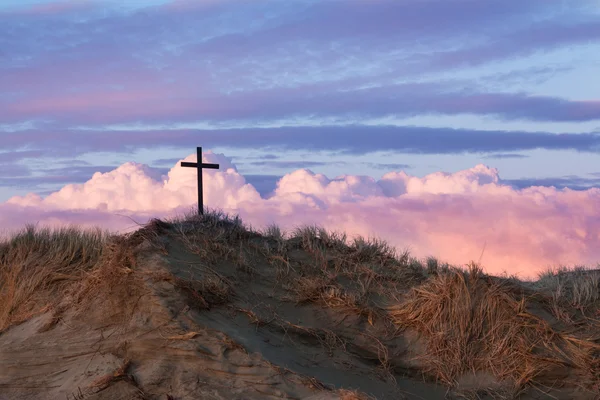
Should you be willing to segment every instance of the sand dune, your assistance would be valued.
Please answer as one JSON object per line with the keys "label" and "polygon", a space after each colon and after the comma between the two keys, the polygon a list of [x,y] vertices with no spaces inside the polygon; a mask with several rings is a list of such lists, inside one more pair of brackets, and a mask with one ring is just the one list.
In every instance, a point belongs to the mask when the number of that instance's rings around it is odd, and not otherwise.
{"label": "sand dune", "polygon": [[[275,228],[260,234],[223,215],[210,215],[167,222],[155,220],[131,235],[116,237],[79,238],[58,249],[52,234],[41,240],[32,230],[0,247],[0,399],[357,399],[532,398],[596,399],[600,381],[597,337],[600,327],[594,317],[598,303],[598,271],[580,271],[549,274],[535,283],[487,276],[475,267],[462,271],[430,261],[425,266],[377,241],[357,241],[347,246],[342,236],[306,226],[285,239]],[[59,268],[43,257],[62,255]]]}

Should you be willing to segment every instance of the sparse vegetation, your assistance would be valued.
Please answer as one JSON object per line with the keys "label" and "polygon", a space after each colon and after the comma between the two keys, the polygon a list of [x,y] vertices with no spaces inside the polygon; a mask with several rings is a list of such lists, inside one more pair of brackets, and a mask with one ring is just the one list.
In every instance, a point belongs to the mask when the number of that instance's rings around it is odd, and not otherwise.
{"label": "sparse vegetation", "polygon": [[286,238],[285,236],[286,236],[285,232],[281,230],[279,226],[275,224],[270,224],[261,232],[264,237],[272,239],[278,242],[284,242]]}
{"label": "sparse vegetation", "polygon": [[212,241],[231,243],[259,235],[250,228],[245,226],[241,219],[238,215],[230,215],[220,210],[207,209],[203,215],[199,215],[195,211],[191,210],[182,216],[167,221],[177,229],[178,233],[184,236],[192,234],[199,235],[209,235]]}
{"label": "sparse vegetation", "polygon": [[79,280],[96,265],[104,253],[108,235],[100,230],[80,230],[73,227],[52,230],[47,228],[39,229],[29,224],[25,229],[17,233],[10,239],[0,243],[0,332],[12,324],[18,323],[55,304],[55,300],[68,284]]}
{"label": "sparse vegetation", "polygon": [[[174,321],[190,309],[198,314],[223,313],[226,321],[238,316],[254,327],[251,334],[268,341],[275,336],[288,351],[311,352],[315,348],[312,358],[324,355],[351,368],[369,366],[391,388],[408,373],[442,384],[460,398],[478,398],[485,395],[491,398],[509,399],[529,390],[565,385],[593,391],[600,387],[600,346],[598,342],[600,299],[600,271],[582,268],[549,270],[530,283],[511,277],[487,276],[476,263],[462,269],[431,258],[417,260],[406,251],[400,252],[381,239],[348,236],[313,225],[297,227],[289,234],[273,223],[260,232],[245,226],[239,217],[210,209],[204,216],[190,214],[167,221],[153,220],[134,233],[116,236],[97,231],[81,231],[74,228],[51,230],[28,227],[0,245],[0,332],[52,307],[75,307],[78,318],[95,318],[113,327],[133,317],[142,325],[151,318],[161,296],[177,296],[170,299],[168,317],[163,317],[163,324],[172,324],[170,333],[157,333],[174,346],[207,338],[200,325],[190,325],[189,319]],[[124,367],[91,383],[91,387],[102,389],[120,380],[132,379],[136,361],[127,355]],[[299,379],[314,390],[326,390],[344,399],[376,398],[354,390],[335,390],[311,376]],[[227,338],[227,349],[243,349],[246,356],[260,349],[245,339],[243,347],[235,340],[238,324]],[[59,321],[56,312],[38,329],[39,334],[52,331]],[[139,260],[143,248],[158,255],[155,261]],[[292,370],[280,368],[286,381]],[[410,341],[415,347],[401,347]],[[202,350],[214,358],[214,352]]]}
{"label": "sparse vegetation", "polygon": [[549,269],[539,275],[539,278],[533,285],[537,290],[550,296],[552,311],[555,317],[568,323],[573,321],[582,317],[591,317],[596,310],[600,299],[600,269],[591,270],[582,266],[578,266],[572,269],[564,267],[553,269]]}
{"label": "sparse vegetation", "polygon": [[366,262],[364,261],[385,263],[396,258],[396,250],[385,241],[380,239],[374,238],[365,239],[364,237],[360,236],[354,238],[351,249],[353,250],[351,257],[357,262]]}
{"label": "sparse vegetation", "polygon": [[[433,277],[421,285],[411,290],[406,299],[398,299],[397,304],[390,308],[390,315],[399,329],[416,329],[427,343],[427,351],[419,357],[424,371],[450,386],[457,386],[462,376],[474,372],[492,372],[498,383],[507,383],[510,387],[511,396],[515,396],[527,385],[552,385],[557,376],[564,381],[573,377],[572,385],[585,380],[594,380],[598,375],[598,358],[600,346],[595,342],[552,327],[550,323],[537,315],[540,305],[526,296],[515,297],[512,289],[500,282],[489,279],[477,265],[471,265],[468,271],[455,269],[447,273]],[[560,369],[565,366],[573,367],[577,372],[577,377],[561,376]]]}

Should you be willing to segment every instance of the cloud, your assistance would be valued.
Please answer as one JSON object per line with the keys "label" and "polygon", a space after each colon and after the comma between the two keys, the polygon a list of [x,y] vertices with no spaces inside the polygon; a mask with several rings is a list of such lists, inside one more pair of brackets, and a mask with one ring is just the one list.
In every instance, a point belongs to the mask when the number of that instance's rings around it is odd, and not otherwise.
{"label": "cloud", "polygon": [[[568,19],[560,20],[547,19],[496,37],[494,41],[486,41],[482,44],[457,50],[440,51],[429,58],[429,62],[437,68],[453,68],[479,65],[493,61],[498,61],[520,56],[527,56],[540,51],[547,51],[564,46],[580,44],[584,45],[598,41],[600,37],[600,25],[595,14],[595,10],[590,9],[590,16],[581,15],[574,21]],[[593,6],[591,2],[587,2],[587,6]]]}
{"label": "cloud", "polygon": [[[497,93],[479,89],[463,90],[464,82],[410,83],[398,84],[386,83],[372,84],[376,87],[365,88],[351,79],[335,82],[305,84],[298,87],[245,90],[238,93],[218,93],[205,86],[175,82],[163,82],[169,77],[143,72],[116,88],[117,81],[109,88],[96,82],[94,75],[86,78],[96,86],[85,90],[51,91],[35,86],[30,94],[18,100],[6,98],[0,113],[0,122],[11,123],[34,119],[60,120],[73,125],[92,125],[96,126],[142,121],[153,124],[182,122],[209,121],[215,123],[227,121],[263,121],[299,118],[361,117],[365,118],[408,117],[419,114],[450,115],[462,114],[487,115],[507,120],[580,122],[600,119],[600,100],[578,101],[549,96],[536,96],[524,93]],[[0,87],[16,85],[27,77],[12,76],[10,70],[4,80],[0,77]],[[74,85],[71,81],[64,84],[68,87]],[[16,69],[15,74],[22,75],[22,71]],[[35,93],[41,89],[45,93]],[[148,69],[138,66],[142,71]]]}
{"label": "cloud", "polygon": [[114,170],[115,166],[107,166],[97,165],[93,166],[85,165],[79,165],[76,163],[63,167],[57,168],[43,168],[43,175],[34,175],[29,167],[16,164],[0,165],[0,171],[2,171],[2,176],[0,176],[0,186],[15,187],[34,189],[39,185],[52,184],[57,185],[75,182],[80,183],[87,181],[91,175],[97,172],[108,172]]}
{"label": "cloud", "polygon": [[6,185],[6,182],[29,178],[32,173],[31,169],[26,166],[15,164],[4,164],[0,163],[0,186]]}
{"label": "cloud", "polygon": [[370,166],[369,167],[377,169],[392,170],[401,170],[408,169],[412,168],[412,166],[407,164],[397,163],[367,163],[369,162],[363,164]]}
{"label": "cloud", "polygon": [[[385,238],[401,249],[409,248],[419,257],[434,255],[451,262],[462,264],[479,258],[484,248],[482,261],[487,270],[493,273],[507,272],[530,276],[549,266],[561,264],[595,264],[600,258],[600,188],[580,191],[542,187],[514,188],[503,183],[497,170],[481,165],[451,174],[439,172],[422,177],[411,176],[403,172],[389,172],[379,180],[364,176],[343,175],[332,179],[303,168],[285,175],[279,180],[273,195],[266,200],[239,172],[226,156],[206,151],[203,161],[220,163],[221,169],[204,171],[205,205],[239,213],[247,223],[259,228],[275,221],[287,230],[302,224],[318,224],[330,229],[347,231],[350,235],[374,235]],[[82,223],[86,225],[97,224],[107,228],[123,230],[135,227],[127,216],[141,222],[155,216],[163,217],[193,206],[196,200],[195,170],[175,165],[166,175],[160,176],[143,164],[127,163],[107,173],[96,173],[86,183],[68,185],[44,198],[34,194],[13,198],[0,205],[0,226],[15,229],[27,222],[46,224]],[[195,154],[184,159],[195,162]]]}
{"label": "cloud", "polygon": [[507,153],[494,153],[496,154],[491,154],[483,157],[483,158],[490,159],[519,159],[528,158],[529,156],[521,154]]}
{"label": "cloud", "polygon": [[[587,11],[592,2],[583,1],[559,13],[551,2],[532,0],[524,4],[495,0],[488,0],[485,7],[472,0],[383,1],[374,2],[226,2],[195,7],[155,7],[127,12],[100,5],[82,7],[77,13],[60,11],[80,3],[71,1],[45,4],[50,13],[0,14],[0,90],[0,124],[8,126],[32,120],[42,124],[60,124],[59,129],[77,126],[143,122],[168,124],[203,121],[218,122],[237,120],[266,121],[285,118],[411,116],[417,114],[478,114],[509,120],[581,122],[600,119],[600,106],[597,99],[581,100],[521,93],[492,92],[472,82],[448,81],[397,83],[397,76],[410,77],[494,61],[573,44],[587,44],[600,39],[600,26]],[[87,17],[82,25],[80,13]]]}
{"label": "cloud", "polygon": [[[107,173],[97,172],[84,184],[70,184],[44,198],[32,194],[22,199],[18,198],[9,199],[7,203],[44,207],[51,209],[64,209],[65,204],[74,209],[95,209],[110,212],[132,211],[151,212],[183,206],[190,205],[196,193],[196,179],[194,175],[179,166],[170,170],[166,176],[160,176],[156,170],[145,165],[129,162]],[[223,171],[211,179],[206,179],[207,200],[228,207],[234,207],[240,199],[256,199],[260,197],[254,188],[246,184],[244,179],[226,157],[207,152],[204,162],[217,162]],[[190,156],[183,161],[195,161],[195,156]],[[210,171],[205,173],[211,175]]]}
{"label": "cloud", "polygon": [[255,156],[249,156],[245,158],[248,160],[276,160],[282,157],[280,155],[270,154],[261,154],[263,155]]}
{"label": "cloud", "polygon": [[177,158],[163,158],[161,159],[156,159],[152,161],[152,165],[159,165],[163,166],[166,165],[171,166],[177,163],[180,160]]}
{"label": "cloud", "polygon": [[575,190],[586,190],[595,187],[600,189],[600,174],[596,173],[592,173],[593,178],[589,178],[578,176],[569,175],[569,176],[543,178],[527,178],[502,180],[502,182],[518,188],[525,188],[533,186],[539,186],[554,187],[560,189],[567,188]]}
{"label": "cloud", "polygon": [[346,126],[323,126],[239,129],[140,131],[27,131],[1,134],[3,149],[10,150],[26,146],[43,149],[57,157],[74,157],[93,152],[110,152],[131,153],[137,150],[155,148],[159,146],[186,148],[195,147],[199,141],[206,146],[251,149],[283,150],[338,151],[348,154],[362,154],[379,151],[391,151],[421,154],[450,154],[527,151],[536,149],[555,150],[571,150],[594,153],[600,151],[600,133],[559,134],[540,132],[500,131],[442,128],[431,128],[419,126],[371,126],[350,125]]}
{"label": "cloud", "polygon": [[329,162],[315,161],[306,161],[302,160],[294,161],[252,161],[248,163],[253,166],[257,166],[275,168],[307,168],[321,166],[329,165],[333,164]]}
{"label": "cloud", "polygon": [[4,152],[0,152],[0,164],[12,163],[28,159],[41,157],[45,155],[44,151],[38,150],[29,150],[27,151],[18,151]]}

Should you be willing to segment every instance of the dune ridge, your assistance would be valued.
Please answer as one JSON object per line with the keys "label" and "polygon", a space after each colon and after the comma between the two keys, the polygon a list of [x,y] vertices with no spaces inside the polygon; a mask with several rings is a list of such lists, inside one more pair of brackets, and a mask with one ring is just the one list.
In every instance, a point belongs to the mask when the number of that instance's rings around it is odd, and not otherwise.
{"label": "dune ridge", "polygon": [[203,216],[191,214],[168,220],[153,220],[131,234],[114,235],[97,230],[82,231],[74,227],[52,230],[29,227],[0,244],[0,399],[363,399],[597,399],[600,388],[600,270],[578,268],[549,271],[534,281],[486,275],[477,263],[462,267],[441,264],[436,259],[418,260],[378,239],[359,237],[349,240],[344,233],[330,232],[316,226],[302,226],[287,234],[274,225],[260,232],[244,224],[239,217],[212,210]]}

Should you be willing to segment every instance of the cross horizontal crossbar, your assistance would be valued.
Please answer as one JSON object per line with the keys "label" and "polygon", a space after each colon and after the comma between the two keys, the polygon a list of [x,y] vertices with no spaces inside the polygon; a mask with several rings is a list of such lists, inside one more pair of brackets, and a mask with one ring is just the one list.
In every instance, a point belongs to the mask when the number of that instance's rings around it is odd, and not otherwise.
{"label": "cross horizontal crossbar", "polygon": [[[215,169],[219,169],[219,164],[205,163],[201,163],[200,167],[202,168]],[[194,167],[194,168],[198,167],[198,163],[186,162],[181,162],[181,166],[184,167]]]}

